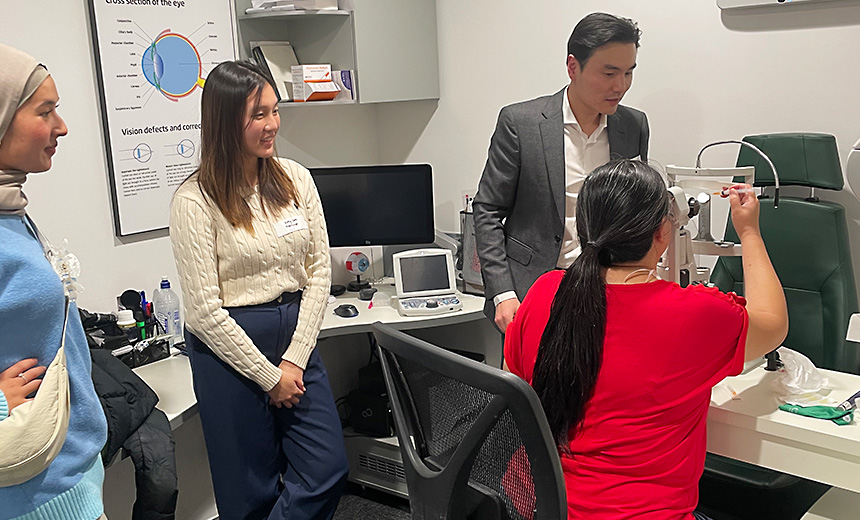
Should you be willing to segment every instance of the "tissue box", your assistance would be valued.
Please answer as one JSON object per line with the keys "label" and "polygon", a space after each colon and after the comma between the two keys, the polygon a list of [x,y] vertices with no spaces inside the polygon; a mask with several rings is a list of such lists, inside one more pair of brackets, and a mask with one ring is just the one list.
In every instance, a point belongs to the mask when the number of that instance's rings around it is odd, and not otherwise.
{"label": "tissue box", "polygon": [[333,101],[337,103],[353,103],[357,101],[356,88],[353,72],[352,70],[336,70],[332,72],[332,81],[339,87],[340,91],[334,99]]}
{"label": "tissue box", "polygon": [[341,90],[332,80],[331,66],[326,64],[316,64],[314,65],[301,65],[291,66],[294,101],[298,102],[330,100],[334,99]]}

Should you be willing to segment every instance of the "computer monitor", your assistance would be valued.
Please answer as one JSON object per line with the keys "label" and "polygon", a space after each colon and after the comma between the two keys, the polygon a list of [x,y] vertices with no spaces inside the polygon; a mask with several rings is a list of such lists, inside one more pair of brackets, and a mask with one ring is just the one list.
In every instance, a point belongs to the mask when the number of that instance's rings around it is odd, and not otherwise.
{"label": "computer monitor", "polygon": [[331,247],[433,243],[435,238],[432,174],[431,166],[427,164],[319,168],[310,169],[318,190],[325,215]]}

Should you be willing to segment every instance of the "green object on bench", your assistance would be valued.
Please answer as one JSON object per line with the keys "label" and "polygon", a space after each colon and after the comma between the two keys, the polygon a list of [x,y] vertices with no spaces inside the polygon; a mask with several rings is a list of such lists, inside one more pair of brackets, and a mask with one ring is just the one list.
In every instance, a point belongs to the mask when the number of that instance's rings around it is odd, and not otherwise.
{"label": "green object on bench", "polygon": [[838,425],[848,425],[853,423],[853,410],[849,409],[847,410],[839,407],[818,405],[810,406],[803,406],[791,404],[784,404],[779,406],[779,409],[785,411],[799,415],[812,418],[831,420]]}

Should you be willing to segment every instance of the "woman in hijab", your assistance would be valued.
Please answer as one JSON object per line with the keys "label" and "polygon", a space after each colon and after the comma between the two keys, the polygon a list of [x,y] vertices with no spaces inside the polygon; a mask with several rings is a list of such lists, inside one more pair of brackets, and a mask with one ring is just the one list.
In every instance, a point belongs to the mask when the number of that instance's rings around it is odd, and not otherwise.
{"label": "woman in hijab", "polygon": [[[74,285],[61,281],[62,267],[47,258],[70,258],[68,253],[52,246],[42,237],[26,213],[27,198],[22,190],[28,174],[49,170],[59,137],[67,134],[67,127],[56,111],[59,99],[55,82],[45,68],[27,54],[0,43],[0,423],[14,417],[17,409],[37,391],[46,366],[54,359],[64,339],[65,364],[68,375],[69,415],[65,439],[58,454],[39,474],[22,483],[0,487],[0,520],[12,519],[93,520],[103,516],[102,487],[104,474],[99,454],[106,440],[106,421],[91,381],[91,361],[84,333],[74,301]],[[3,438],[0,442],[14,447],[15,439]]]}

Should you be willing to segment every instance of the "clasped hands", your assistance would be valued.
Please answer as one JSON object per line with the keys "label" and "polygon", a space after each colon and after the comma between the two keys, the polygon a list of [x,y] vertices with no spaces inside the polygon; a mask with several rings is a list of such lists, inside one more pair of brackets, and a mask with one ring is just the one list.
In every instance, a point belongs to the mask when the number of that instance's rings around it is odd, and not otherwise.
{"label": "clasped hands", "polygon": [[300,397],[304,395],[305,389],[302,379],[304,370],[293,363],[286,360],[282,360],[278,367],[281,371],[281,376],[277,384],[268,393],[270,400],[270,404],[278,408],[284,407],[289,408],[298,404]]}

